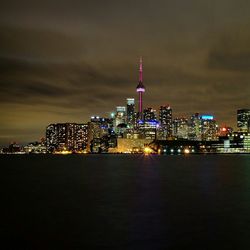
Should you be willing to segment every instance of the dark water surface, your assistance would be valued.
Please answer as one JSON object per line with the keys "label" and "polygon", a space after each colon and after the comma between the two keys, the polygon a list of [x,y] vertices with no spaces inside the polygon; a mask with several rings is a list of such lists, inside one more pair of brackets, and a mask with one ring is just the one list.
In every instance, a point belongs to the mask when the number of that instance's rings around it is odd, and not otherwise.
{"label": "dark water surface", "polygon": [[1,239],[0,244],[9,244],[1,249],[144,249],[201,249],[250,249],[250,155],[205,155],[181,156],[107,155],[70,155],[66,156],[52,155],[0,155],[1,171],[0,183],[1,187],[1,216],[0,221]]}

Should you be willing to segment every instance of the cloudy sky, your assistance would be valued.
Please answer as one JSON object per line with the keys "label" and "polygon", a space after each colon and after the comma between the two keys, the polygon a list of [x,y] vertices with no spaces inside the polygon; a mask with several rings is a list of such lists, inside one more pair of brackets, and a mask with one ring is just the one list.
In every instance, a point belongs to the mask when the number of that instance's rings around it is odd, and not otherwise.
{"label": "cloudy sky", "polygon": [[64,122],[87,122],[91,115],[107,116],[116,106],[124,105],[126,97],[137,97],[135,90],[138,78],[138,67],[139,57],[143,56],[144,64],[145,106],[156,108],[163,104],[171,104],[174,116],[188,116],[195,112],[214,114],[219,124],[236,125],[236,109],[250,107],[250,0],[135,0],[21,0],[9,0],[1,3],[0,16],[0,96],[1,105],[0,128],[0,145],[8,144],[11,140],[22,143],[39,139],[44,136],[45,128],[49,123]]}

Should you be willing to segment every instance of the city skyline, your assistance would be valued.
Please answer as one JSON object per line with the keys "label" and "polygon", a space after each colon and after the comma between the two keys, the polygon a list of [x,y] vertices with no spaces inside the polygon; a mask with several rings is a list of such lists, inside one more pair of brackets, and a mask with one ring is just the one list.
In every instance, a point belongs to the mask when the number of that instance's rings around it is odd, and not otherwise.
{"label": "city skyline", "polygon": [[[179,116],[172,114],[172,108],[170,104],[162,105],[155,109],[150,106],[143,106],[143,99],[141,94],[145,92],[145,88],[143,84],[143,63],[142,56],[140,56],[139,63],[138,71],[139,75],[138,80],[138,84],[135,91],[139,94],[136,98],[126,97],[127,105],[132,101],[135,109],[134,111],[137,116],[136,120],[141,119],[146,121],[145,116],[147,112],[151,112],[155,113],[153,119],[161,121],[161,116],[162,108],[171,109],[171,127],[173,122],[177,119],[184,119],[188,120],[192,119],[192,116],[196,114],[200,117],[204,117],[209,120],[211,119],[215,121],[217,120],[215,116],[211,114],[214,114],[214,111],[209,114],[201,113],[197,112],[199,111],[191,112],[190,111],[191,115],[186,114],[182,114]],[[127,121],[128,115],[128,106],[126,108],[125,102],[119,106],[114,106],[112,112],[105,112],[108,114],[105,116],[95,114],[95,115],[84,121],[81,121],[81,124],[87,124],[90,120],[101,117],[106,117],[107,119],[112,118],[113,114],[121,110],[124,114],[126,118],[126,122],[129,126],[129,121]],[[53,124],[75,124],[75,121],[66,121],[68,122],[62,121],[57,121]],[[230,124],[226,124],[222,122],[220,123],[216,122],[221,128],[224,126],[230,127]],[[40,138],[40,139],[44,139],[44,133]],[[18,141],[14,140],[10,143],[15,143]],[[241,110],[237,110],[237,119],[238,117],[238,112]],[[237,120],[237,127],[239,125]],[[32,141],[34,141],[39,138],[37,138]],[[116,112],[114,111],[116,107]],[[27,143],[27,141],[23,143]],[[134,95],[129,95],[132,96]],[[245,109],[240,109],[243,110]]]}
{"label": "city skyline", "polygon": [[144,63],[144,76],[146,91],[143,97],[144,107],[158,108],[163,105],[170,104],[173,110],[173,116],[189,116],[196,112],[214,115],[219,123],[236,128],[236,110],[250,107],[249,60],[250,51],[249,47],[250,35],[248,27],[250,20],[248,13],[250,3],[243,1],[204,1],[200,3],[193,1],[186,2],[180,1],[129,1],[125,3],[117,1],[108,1],[104,3],[97,1],[77,1],[73,2],[65,1],[23,1],[21,5],[16,1],[4,3],[0,11],[0,25],[1,33],[0,56],[1,71],[0,78],[1,101],[0,144],[5,145],[14,140],[23,143],[38,139],[43,136],[44,129],[48,124],[58,122],[74,122],[81,123],[89,120],[92,115],[108,116],[115,106],[125,105],[126,98],[137,98],[134,87],[138,82],[138,59],[142,54]]}

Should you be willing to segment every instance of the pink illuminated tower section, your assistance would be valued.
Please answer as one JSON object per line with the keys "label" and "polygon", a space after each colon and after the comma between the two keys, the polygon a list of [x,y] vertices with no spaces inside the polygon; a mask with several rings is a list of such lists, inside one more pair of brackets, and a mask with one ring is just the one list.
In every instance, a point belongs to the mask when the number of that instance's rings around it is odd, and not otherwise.
{"label": "pink illuminated tower section", "polygon": [[139,105],[138,107],[139,119],[142,119],[143,106],[143,102],[142,97],[143,92],[145,92],[145,88],[143,84],[143,70],[142,57],[140,58],[139,75],[139,82],[137,86],[136,91],[138,92],[139,96]]}

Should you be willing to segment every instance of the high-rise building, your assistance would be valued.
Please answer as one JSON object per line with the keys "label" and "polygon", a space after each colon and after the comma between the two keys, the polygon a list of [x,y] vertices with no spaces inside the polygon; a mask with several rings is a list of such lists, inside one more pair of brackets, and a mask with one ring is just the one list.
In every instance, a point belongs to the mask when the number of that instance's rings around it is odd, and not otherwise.
{"label": "high-rise building", "polygon": [[117,126],[121,124],[126,124],[126,107],[124,106],[118,106],[116,107],[115,122],[115,128],[119,127]]}
{"label": "high-rise building", "polygon": [[75,150],[76,148],[76,124],[70,123],[69,122],[66,126],[66,149],[69,150]]}
{"label": "high-rise building", "polygon": [[156,120],[145,120],[143,121],[139,121],[138,123],[139,133],[139,137],[145,139],[153,139],[151,140],[157,139],[157,134],[159,127],[159,122]]}
{"label": "high-rise building", "polygon": [[46,143],[47,151],[51,152],[58,151],[65,151],[63,150],[72,151],[79,151],[85,149],[87,144],[88,136],[88,128],[87,124],[65,123],[58,123],[56,124],[50,124],[46,129]]}
{"label": "high-rise building", "polygon": [[75,125],[76,141],[76,148],[79,150],[83,150],[87,148],[88,136],[88,125],[86,124],[77,124]]}
{"label": "high-rise building", "polygon": [[135,123],[135,99],[133,98],[127,98],[127,122],[128,128],[133,128]]}
{"label": "high-rise building", "polygon": [[89,140],[92,140],[94,138],[100,138],[106,135],[109,135],[113,129],[113,119],[109,118],[105,118],[97,116],[93,116],[92,115],[91,120],[89,123],[89,135],[88,133]]}
{"label": "high-rise building", "polygon": [[58,129],[57,124],[51,124],[47,126],[46,131],[46,145],[47,151],[52,152],[58,147]]}
{"label": "high-rise building", "polygon": [[95,139],[97,138],[101,138],[102,134],[101,127],[101,118],[98,116],[92,116],[90,122],[88,124],[88,150],[90,150],[90,146],[91,142],[95,137]]}
{"label": "high-rise building", "polygon": [[113,119],[111,118],[104,118],[97,116],[93,116],[92,118],[91,116],[91,121],[89,122],[88,141],[88,151],[90,151],[94,153],[106,152],[109,146],[112,147],[112,145],[115,145],[115,141],[113,128]]}
{"label": "high-rise building", "polygon": [[250,109],[239,109],[241,110],[237,110],[237,123],[238,131],[241,132],[250,132]]}
{"label": "high-rise building", "polygon": [[[68,131],[69,128],[68,123],[59,123],[55,124],[50,124],[46,129],[46,144],[47,150],[53,152],[53,151],[57,151],[68,150],[68,145],[71,145],[71,142],[68,142]],[[70,141],[72,139],[70,138],[69,138]]]}
{"label": "high-rise building", "polygon": [[216,140],[218,137],[218,126],[216,122],[216,121],[212,115],[203,115],[200,117],[201,121],[201,139],[204,140]]}
{"label": "high-rise building", "polygon": [[138,119],[141,120],[142,120],[143,110],[143,101],[142,96],[145,91],[145,88],[143,84],[143,71],[142,58],[140,58],[139,76],[139,82],[137,86],[136,90],[139,95],[138,113]]}
{"label": "high-rise building", "polygon": [[201,121],[199,113],[196,113],[192,115],[190,119],[189,128],[189,132],[188,136],[190,140],[201,140]]}
{"label": "high-rise building", "polygon": [[156,110],[155,110],[150,107],[145,109],[144,108],[143,115],[143,120],[145,121],[149,121],[156,120],[157,116],[156,118]]}
{"label": "high-rise building", "polygon": [[189,128],[188,123],[188,119],[184,117],[180,117],[182,118],[177,118],[173,119],[173,135],[178,138],[181,139],[188,139],[188,134]]}
{"label": "high-rise building", "polygon": [[172,110],[170,106],[168,105],[164,106],[161,106],[159,110],[159,118],[160,126],[163,131],[164,137],[171,137],[172,135]]}

